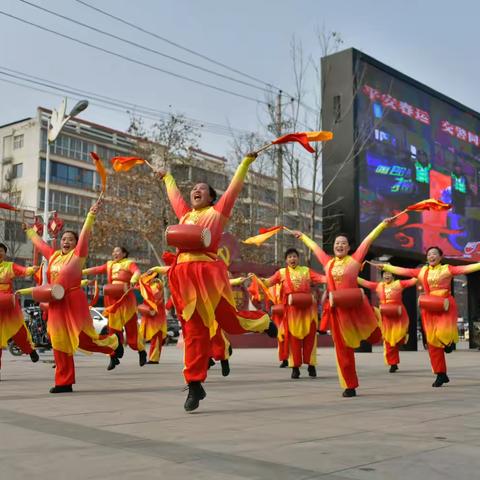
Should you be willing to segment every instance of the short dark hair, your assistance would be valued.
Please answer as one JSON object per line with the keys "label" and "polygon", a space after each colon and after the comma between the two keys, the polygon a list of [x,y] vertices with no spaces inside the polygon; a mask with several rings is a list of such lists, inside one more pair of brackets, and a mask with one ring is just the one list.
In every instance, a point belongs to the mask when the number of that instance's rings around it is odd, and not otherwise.
{"label": "short dark hair", "polygon": [[285,255],[285,259],[291,254],[295,254],[299,257],[300,256],[298,250],[295,248],[290,248],[286,250]]}
{"label": "short dark hair", "polygon": [[6,254],[8,250],[8,249],[6,245],[4,243],[0,243],[0,248],[2,248],[5,252]]}
{"label": "short dark hair", "polygon": [[442,249],[440,247],[436,246],[431,246],[427,248],[426,253],[428,256],[429,251],[433,249],[436,249],[440,255],[441,256],[443,257],[444,254]]}
{"label": "short dark hair", "polygon": [[212,200],[211,204],[213,205],[216,202],[217,198],[217,193],[216,191],[210,184],[206,183],[207,187],[208,186],[210,197],[211,195]]}
{"label": "short dark hair", "polygon": [[334,238],[334,243],[338,237],[344,237],[346,238],[349,245],[352,243],[351,239],[347,233],[341,232],[337,234],[336,234]]}
{"label": "short dark hair", "polygon": [[77,244],[78,243],[78,239],[79,239],[78,233],[72,230],[65,230],[62,234],[62,236],[68,233],[72,234],[76,240]]}
{"label": "short dark hair", "polygon": [[128,258],[129,254],[129,252],[126,247],[122,246],[117,246],[114,248],[119,248],[122,252],[124,254],[125,258]]}

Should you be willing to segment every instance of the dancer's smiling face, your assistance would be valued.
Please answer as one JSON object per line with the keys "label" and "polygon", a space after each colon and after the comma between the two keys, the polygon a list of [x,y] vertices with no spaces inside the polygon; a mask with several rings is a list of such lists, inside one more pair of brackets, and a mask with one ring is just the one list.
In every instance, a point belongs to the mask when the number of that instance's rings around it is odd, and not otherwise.
{"label": "dancer's smiling face", "polygon": [[293,252],[291,253],[289,253],[286,257],[286,262],[289,267],[294,268],[299,265],[299,257],[297,253]]}
{"label": "dancer's smiling face", "polygon": [[427,256],[427,261],[428,265],[433,267],[434,266],[439,265],[443,257],[443,255],[441,251],[436,247],[432,247],[427,250],[426,258]]}
{"label": "dancer's smiling face", "polygon": [[340,235],[335,238],[333,248],[335,256],[339,258],[343,258],[347,255],[348,255],[350,248],[350,246],[348,238],[342,235]]}
{"label": "dancer's smiling face", "polygon": [[124,252],[121,247],[115,247],[112,252],[112,259],[117,261],[122,259],[125,258],[126,254]]}
{"label": "dancer's smiling face", "polygon": [[76,247],[77,243],[77,238],[74,234],[73,232],[66,232],[62,235],[61,242],[61,249],[64,254],[68,253]]}
{"label": "dancer's smiling face", "polygon": [[383,275],[383,278],[384,282],[389,283],[391,283],[393,280],[393,274],[390,272],[384,271],[382,277]]}
{"label": "dancer's smiling face", "polygon": [[209,185],[205,183],[197,183],[193,188],[190,193],[190,197],[191,205],[194,209],[200,209],[211,205],[214,200],[211,194]]}

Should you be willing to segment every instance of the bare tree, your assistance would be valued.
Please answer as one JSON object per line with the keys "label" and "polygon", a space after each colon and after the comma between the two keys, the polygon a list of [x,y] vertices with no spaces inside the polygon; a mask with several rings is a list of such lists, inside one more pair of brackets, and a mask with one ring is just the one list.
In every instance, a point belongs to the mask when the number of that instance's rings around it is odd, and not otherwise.
{"label": "bare tree", "polygon": [[[161,254],[165,248],[164,233],[166,226],[176,222],[161,181],[147,166],[139,166],[127,172],[111,173],[107,186],[105,210],[95,225],[95,233],[92,243],[92,250],[98,255],[106,255],[114,245],[123,244],[135,252],[136,256],[148,260],[148,264],[160,263]],[[170,169],[187,164],[190,156],[191,148],[196,146],[199,135],[191,124],[181,115],[172,115],[165,119],[160,120],[147,129],[140,118],[132,117],[128,132],[137,138],[135,150],[131,154],[146,159],[155,166]]]}

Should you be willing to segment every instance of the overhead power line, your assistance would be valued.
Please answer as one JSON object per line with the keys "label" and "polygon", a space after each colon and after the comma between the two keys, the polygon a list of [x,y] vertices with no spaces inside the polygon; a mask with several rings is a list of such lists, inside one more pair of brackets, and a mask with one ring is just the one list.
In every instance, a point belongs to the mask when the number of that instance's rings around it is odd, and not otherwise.
{"label": "overhead power line", "polygon": [[238,83],[242,85],[256,89],[266,93],[270,93],[270,90],[248,82],[241,80],[235,78],[189,62],[149,47],[127,39],[75,19],[64,15],[31,2],[27,0],[17,0],[20,2],[47,13],[100,34],[125,43],[176,62],[187,66],[222,78],[231,81]]}
{"label": "overhead power line", "polygon": [[235,73],[272,88],[276,90],[280,90],[282,89],[270,83],[237,69],[227,65],[208,56],[200,53],[194,50],[184,46],[165,37],[157,34],[142,27],[110,13],[82,0],[73,0],[83,5],[108,17],[116,20],[135,29],[178,48],[189,53]]}
{"label": "overhead power line", "polygon": [[[87,96],[92,103],[103,108],[124,113],[130,112],[149,119],[156,120],[160,118],[167,118],[171,113],[132,103],[73,87],[46,79],[10,69],[6,67],[0,66],[0,74],[11,80],[2,79],[4,82],[51,94],[53,90],[62,94],[67,94],[79,98]],[[185,116],[186,119],[197,127],[214,134],[229,136],[234,132],[241,134],[252,133],[247,130],[232,128],[228,126],[195,119]],[[16,79],[29,84],[15,82]]]}
{"label": "overhead power line", "polygon": [[175,73],[164,69],[130,57],[82,40],[56,31],[4,11],[0,9],[0,15],[13,19],[17,21],[34,27],[39,29],[88,47],[130,62],[180,79],[211,89],[234,96],[258,103],[267,104],[265,102],[253,97],[229,90],[225,88],[217,86],[201,81],[193,79],[184,75]]}

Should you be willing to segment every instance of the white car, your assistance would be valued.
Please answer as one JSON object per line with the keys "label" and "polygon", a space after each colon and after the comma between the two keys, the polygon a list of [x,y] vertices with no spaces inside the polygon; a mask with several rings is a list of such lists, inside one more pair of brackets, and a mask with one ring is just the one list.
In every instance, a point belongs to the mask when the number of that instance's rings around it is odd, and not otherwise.
{"label": "white car", "polygon": [[108,320],[103,314],[104,307],[90,307],[90,312],[96,332],[99,334],[104,335],[108,333]]}

